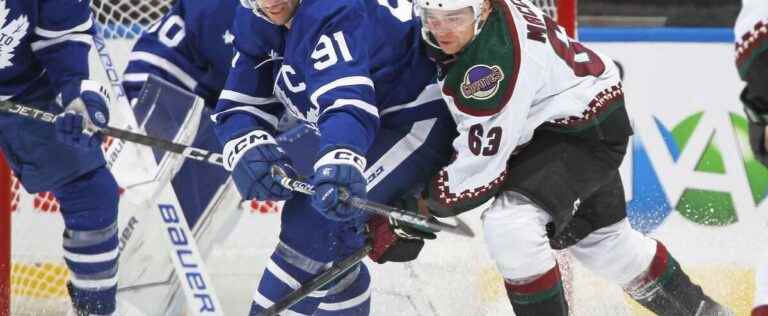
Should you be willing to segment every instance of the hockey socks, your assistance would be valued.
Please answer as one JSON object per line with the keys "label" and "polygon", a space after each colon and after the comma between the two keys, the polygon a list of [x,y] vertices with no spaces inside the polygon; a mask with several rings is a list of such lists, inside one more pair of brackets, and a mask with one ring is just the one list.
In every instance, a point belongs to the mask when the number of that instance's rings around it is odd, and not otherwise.
{"label": "hockey socks", "polygon": [[519,283],[505,280],[505,285],[507,293],[516,315],[521,316],[533,316],[538,315],[561,316],[568,315],[568,308],[564,293],[561,276],[558,265],[555,266],[544,274],[531,281],[524,283]]}
{"label": "hockey socks", "polygon": [[661,316],[698,315],[728,315],[727,310],[703,293],[701,287],[691,282],[676,260],[670,255],[662,243],[657,242],[656,253],[647,271],[631,282],[625,289],[628,295],[642,305],[656,314]]}
{"label": "hockey socks", "polygon": [[[304,255],[282,243],[280,243],[268,262],[260,281],[258,288],[254,294],[250,311],[250,315],[259,315],[266,309],[285,298],[288,294],[308,282],[328,267],[328,263],[316,261]],[[370,276],[367,268],[363,263],[357,266],[323,288],[314,292],[291,307],[283,313],[293,315],[316,315],[331,316],[336,315],[353,316],[370,314]]]}

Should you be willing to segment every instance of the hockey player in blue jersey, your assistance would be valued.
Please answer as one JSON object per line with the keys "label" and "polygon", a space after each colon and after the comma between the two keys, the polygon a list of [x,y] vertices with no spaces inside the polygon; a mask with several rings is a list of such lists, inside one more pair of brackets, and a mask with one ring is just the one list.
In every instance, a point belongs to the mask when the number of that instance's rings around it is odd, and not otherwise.
{"label": "hockey player in blue jersey", "polygon": [[[115,313],[118,263],[117,212],[118,189],[115,179],[105,167],[105,161],[100,148],[101,140],[97,133],[84,132],[84,126],[94,129],[106,126],[109,120],[109,99],[105,89],[98,82],[89,80],[88,53],[92,46],[93,23],[91,18],[90,1],[74,0],[0,0],[0,18],[2,22],[0,49],[0,100],[32,105],[44,111],[60,113],[54,126],[5,113],[0,114],[0,148],[28,192],[52,191],[60,203],[65,225],[63,236],[64,259],[71,273],[68,288],[75,312],[79,315],[109,315]],[[45,227],[29,227],[29,229],[48,229]]]}
{"label": "hockey player in blue jersey", "polygon": [[[239,191],[245,196],[269,200],[286,200],[282,215],[280,242],[271,256],[253,298],[251,314],[262,311],[325,269],[332,263],[348,256],[364,245],[366,223],[374,236],[372,258],[378,262],[411,260],[421,248],[405,241],[416,242],[427,234],[394,234],[389,222],[376,216],[368,222],[368,215],[338,200],[343,190],[352,196],[389,204],[412,191],[418,182],[424,183],[450,156],[453,124],[435,86],[435,66],[423,54],[418,23],[410,20],[410,4],[402,0],[397,8],[371,0],[242,0],[243,6],[237,10],[233,29],[237,53],[213,117],[218,137],[224,145],[225,164],[232,174]],[[314,173],[310,179],[316,190],[312,197],[295,194],[281,187],[270,174],[271,166],[278,166],[295,178],[291,161],[276,143],[273,137],[279,116],[286,111],[319,129],[320,141],[314,155],[294,158],[314,160]],[[370,277],[364,264],[360,264],[328,286],[291,307],[290,312],[302,315],[368,315],[370,308]]]}
{"label": "hockey player in blue jersey", "polygon": [[[205,100],[205,108],[192,146],[215,152],[222,152],[222,147],[213,131],[213,124],[208,118],[225,84],[234,52],[231,26],[236,7],[240,6],[239,0],[180,0],[175,2],[170,11],[161,19],[146,30],[134,44],[124,75],[123,86],[129,100],[134,105],[140,94],[143,86],[151,75],[158,77]],[[188,160],[174,176],[172,183],[189,225],[194,227],[221,186],[229,176],[229,172],[217,166]],[[294,126],[289,119],[285,119],[281,125],[281,131],[286,130],[292,137],[282,137],[290,140],[283,143],[292,151],[299,148],[306,143],[315,141],[315,138],[305,126]],[[311,168],[308,161],[300,169],[305,170]],[[209,19],[213,15],[217,19]]]}

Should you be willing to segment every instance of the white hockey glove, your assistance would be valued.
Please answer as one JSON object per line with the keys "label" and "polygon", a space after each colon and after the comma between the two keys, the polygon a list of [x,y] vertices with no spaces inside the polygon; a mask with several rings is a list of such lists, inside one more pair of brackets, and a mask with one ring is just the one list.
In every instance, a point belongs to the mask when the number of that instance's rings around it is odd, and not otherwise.
{"label": "white hockey glove", "polygon": [[101,136],[97,133],[100,128],[106,127],[109,121],[109,108],[110,99],[106,88],[96,81],[88,80],[84,80],[65,86],[62,90],[62,103],[66,106],[63,113],[58,116],[55,123],[58,141],[73,146],[90,148],[100,145],[102,141]]}

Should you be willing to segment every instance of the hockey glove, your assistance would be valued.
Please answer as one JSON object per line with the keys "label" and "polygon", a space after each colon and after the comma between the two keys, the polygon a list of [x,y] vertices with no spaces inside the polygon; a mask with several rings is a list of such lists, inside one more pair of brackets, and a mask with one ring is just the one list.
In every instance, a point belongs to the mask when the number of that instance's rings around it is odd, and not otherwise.
{"label": "hockey glove", "polygon": [[286,200],[292,198],[292,192],[284,187],[273,178],[271,170],[273,164],[280,168],[290,177],[295,178],[296,174],[289,158],[269,133],[261,130],[255,130],[247,134],[231,140],[225,144],[223,152],[225,169],[231,171],[233,179],[238,190],[244,199],[254,199],[262,201],[273,201]]}
{"label": "hockey glove", "polygon": [[109,95],[105,87],[96,81],[88,80],[84,80],[75,84],[71,84],[64,87],[62,91],[62,103],[66,106],[64,112],[57,117],[55,124],[57,135],[57,139],[61,142],[72,146],[92,148],[101,144],[102,140],[101,136],[97,133],[100,128],[106,127],[109,121],[109,113],[108,106],[110,102]]}
{"label": "hockey glove", "polygon": [[[425,240],[433,240],[437,237],[434,233],[414,227],[410,225],[384,216],[376,215],[371,218],[368,223],[368,228],[372,241],[373,247],[369,255],[372,260],[380,264],[387,262],[405,262],[415,260],[425,244]],[[418,212],[417,200],[413,197],[408,197],[401,200],[396,206],[409,211]]]}
{"label": "hockey glove", "polygon": [[336,221],[346,221],[363,215],[363,211],[356,208],[343,201],[349,198],[354,197],[365,198],[367,194],[367,182],[362,173],[367,162],[364,157],[349,149],[341,148],[322,151],[314,167],[315,171],[311,181],[316,191],[312,197],[312,204],[324,217]]}

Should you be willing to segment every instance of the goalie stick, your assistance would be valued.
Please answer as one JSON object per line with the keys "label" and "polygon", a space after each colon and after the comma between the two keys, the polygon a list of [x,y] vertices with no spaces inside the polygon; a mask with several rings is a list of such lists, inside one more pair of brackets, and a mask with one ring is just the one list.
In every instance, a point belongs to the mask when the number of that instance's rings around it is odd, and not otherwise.
{"label": "goalie stick", "polygon": [[331,267],[287,295],[282,299],[257,315],[268,316],[274,316],[287,309],[305,298],[313,292],[321,288],[325,285],[334,280],[360,262],[372,249],[372,245],[368,242],[365,246],[346,258],[333,264]]}

